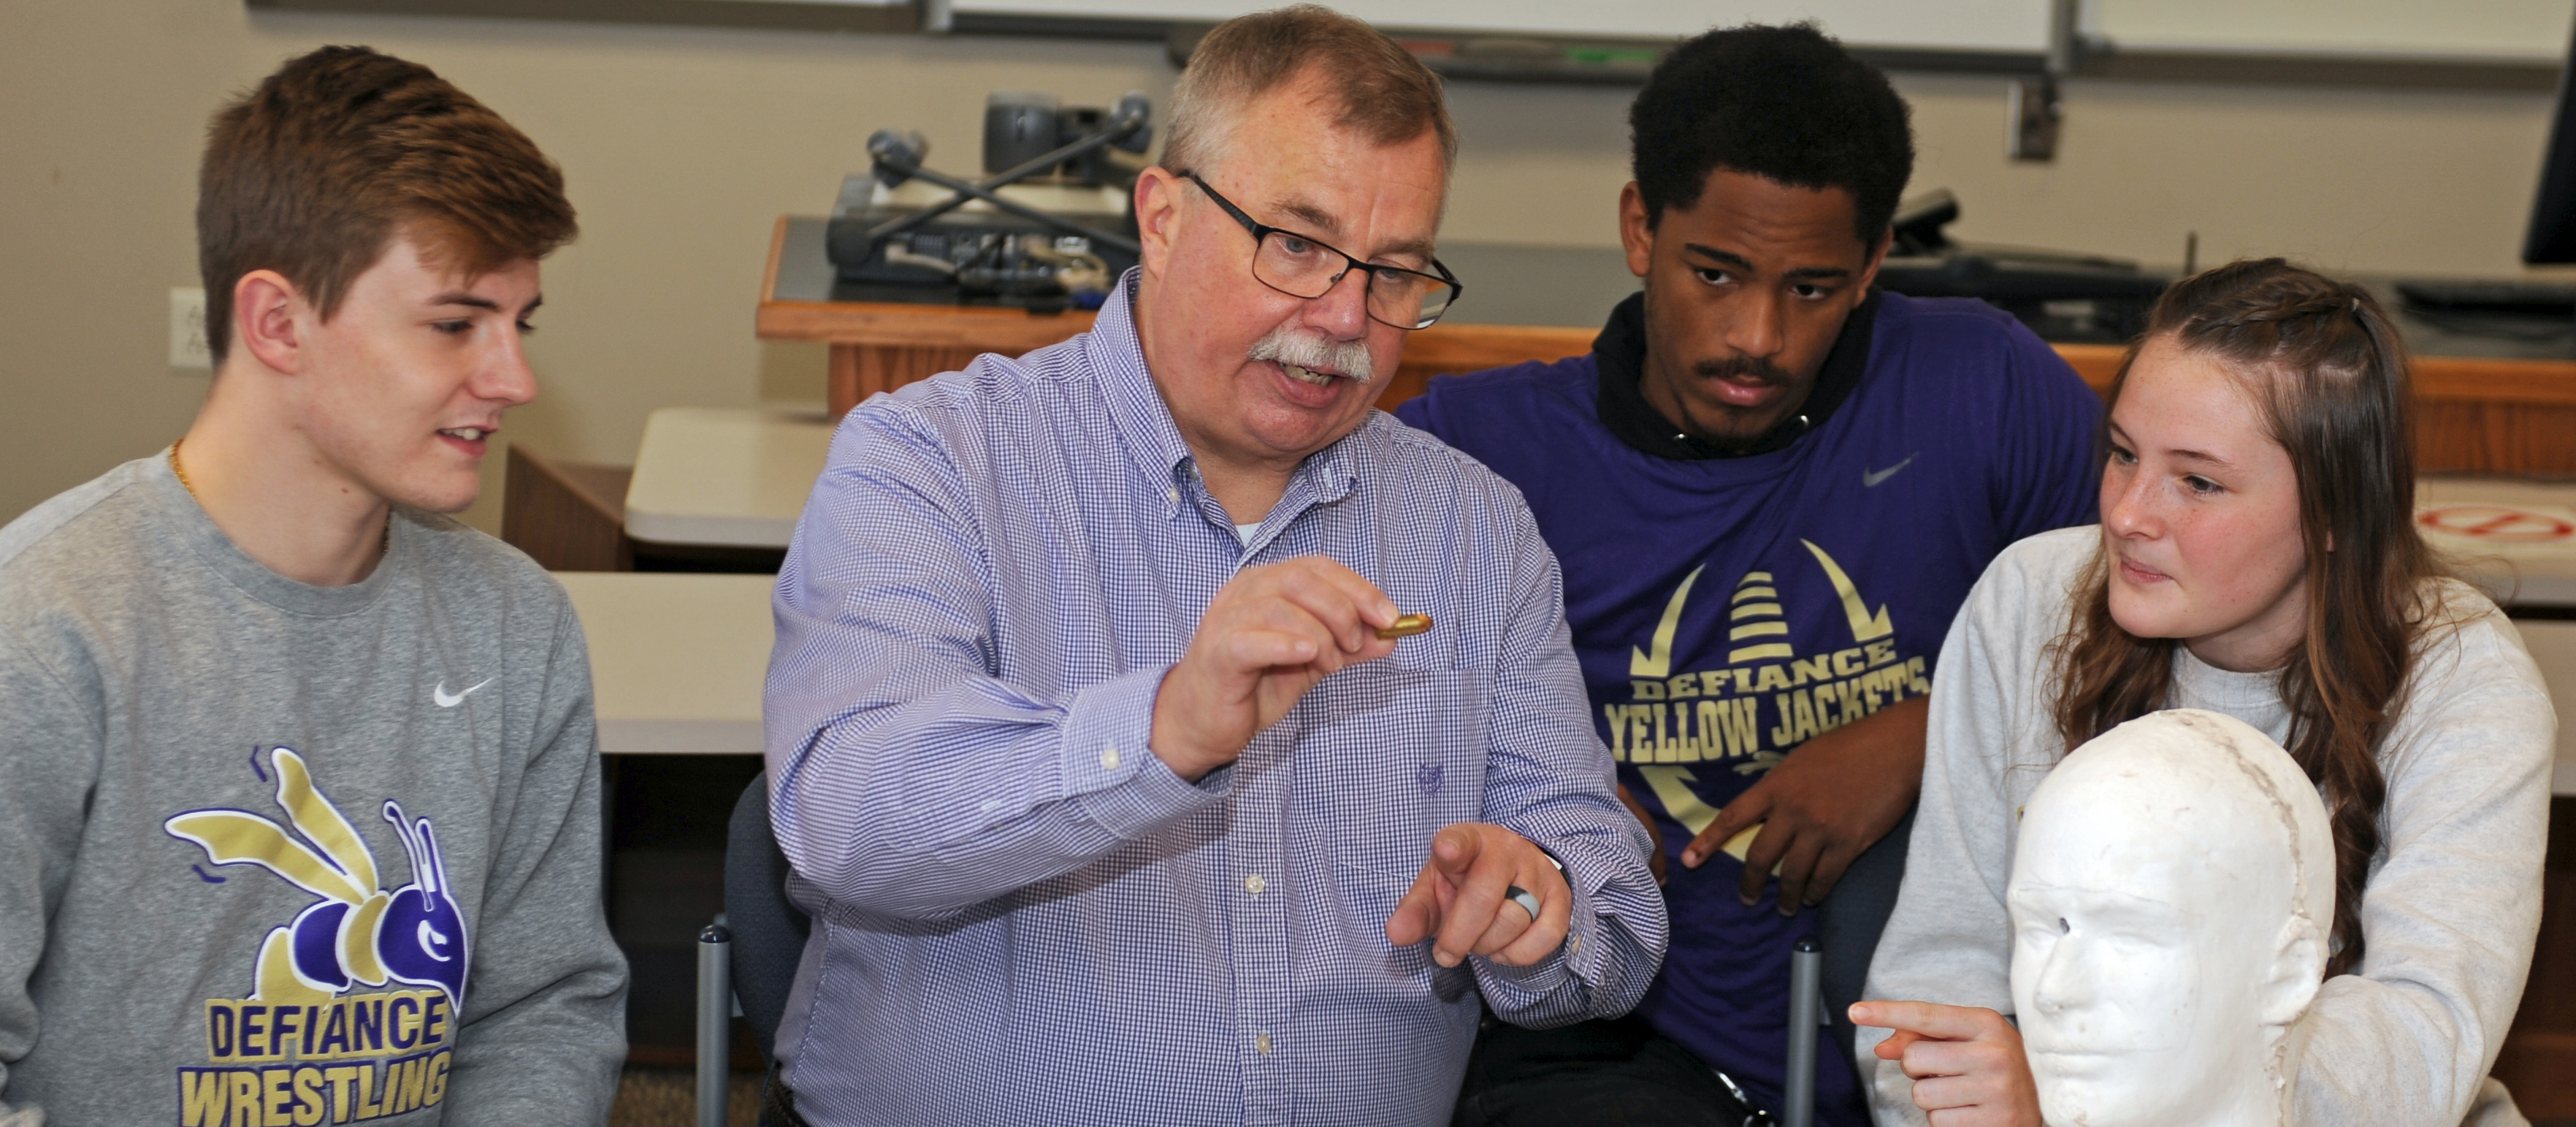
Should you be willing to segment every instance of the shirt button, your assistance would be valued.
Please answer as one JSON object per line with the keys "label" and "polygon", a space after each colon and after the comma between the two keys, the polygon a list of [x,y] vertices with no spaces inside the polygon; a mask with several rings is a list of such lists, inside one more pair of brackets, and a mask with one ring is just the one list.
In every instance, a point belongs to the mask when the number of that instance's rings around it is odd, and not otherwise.
{"label": "shirt button", "polygon": [[1119,766],[1121,759],[1119,751],[1113,745],[1104,748],[1100,755],[1099,760],[1101,767],[1105,770],[1114,770]]}
{"label": "shirt button", "polygon": [[1578,934],[1569,939],[1568,952],[1569,957],[1579,954],[1582,943],[1582,937]]}
{"label": "shirt button", "polygon": [[[1268,883],[1262,875],[1256,873],[1247,877],[1244,883],[1249,893],[1256,896],[1264,892],[1268,888]],[[1267,1051],[1266,1047],[1263,1051]]]}
{"label": "shirt button", "polygon": [[1264,1055],[1269,1055],[1272,1051],[1272,1039],[1269,1033],[1264,1032],[1257,1035],[1255,1042],[1255,1046],[1258,1052]]}
{"label": "shirt button", "polygon": [[1177,503],[1180,498],[1180,491],[1176,487],[1167,489],[1167,500],[1173,503]]}

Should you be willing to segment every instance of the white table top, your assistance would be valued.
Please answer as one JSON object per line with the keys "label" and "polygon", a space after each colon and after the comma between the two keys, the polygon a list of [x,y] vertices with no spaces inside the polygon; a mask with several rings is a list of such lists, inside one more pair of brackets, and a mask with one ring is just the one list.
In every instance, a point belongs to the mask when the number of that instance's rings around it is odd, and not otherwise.
{"label": "white table top", "polygon": [[774,408],[674,408],[657,409],[648,418],[626,498],[626,531],[637,540],[678,544],[785,548],[815,480],[825,463],[832,427],[824,412]]}
{"label": "white table top", "polygon": [[583,625],[589,648],[601,752],[611,754],[758,754],[763,751],[762,688],[773,636],[771,597],[776,578],[764,575],[610,572],[557,572]]}
{"label": "white table top", "polygon": [[2552,792],[2557,795],[2576,795],[2576,724],[2571,724],[2568,702],[2576,702],[2576,621],[2520,620],[2516,622],[2526,647],[2540,669],[2561,719],[2557,737]]}
{"label": "white table top", "polygon": [[[649,573],[560,573],[590,634],[603,751],[612,753],[761,752],[760,691],[771,641],[770,577]],[[832,427],[822,412],[772,408],[664,408],[650,415],[627,498],[627,530],[636,539],[672,543],[784,548],[826,456]],[[2432,545],[2502,602],[2576,607],[2576,484],[2462,475],[2427,475],[2418,486],[2419,525]],[[2519,626],[2557,701],[2576,701],[2576,622],[2523,620]],[[2554,792],[2576,795],[2576,723],[2560,731]]]}
{"label": "white table top", "polygon": [[2459,475],[2427,475],[2419,481],[2417,501],[2418,524],[2429,544],[2502,603],[2544,606],[2576,606],[2576,483]]}
{"label": "white table top", "polygon": [[[826,459],[832,427],[820,410],[676,407],[657,410],[649,417],[626,500],[626,532],[638,540],[679,544],[784,548]],[[2464,475],[2427,475],[2418,487],[2419,526],[2433,545],[2504,603],[2576,607],[2576,484]]]}

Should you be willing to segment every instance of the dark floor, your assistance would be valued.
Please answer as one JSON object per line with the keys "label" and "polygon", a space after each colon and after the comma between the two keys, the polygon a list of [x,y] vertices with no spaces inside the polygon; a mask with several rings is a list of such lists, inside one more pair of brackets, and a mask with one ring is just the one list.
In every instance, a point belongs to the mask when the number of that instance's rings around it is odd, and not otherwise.
{"label": "dark floor", "polygon": [[[691,1069],[630,1065],[624,1071],[609,1121],[611,1127],[694,1127],[696,1120],[695,1080]],[[731,1080],[726,1123],[731,1127],[751,1127],[756,1123],[761,1077],[755,1073],[734,1073]]]}

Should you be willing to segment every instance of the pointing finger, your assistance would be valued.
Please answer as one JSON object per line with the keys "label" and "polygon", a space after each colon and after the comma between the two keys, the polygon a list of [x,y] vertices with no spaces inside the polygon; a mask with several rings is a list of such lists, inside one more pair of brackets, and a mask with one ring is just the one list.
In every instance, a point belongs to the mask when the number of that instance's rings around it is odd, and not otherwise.
{"label": "pointing finger", "polygon": [[1475,865],[1481,851],[1481,840],[1472,827],[1460,822],[1444,828],[1436,834],[1432,844],[1431,864],[1454,880],[1462,880]]}
{"label": "pointing finger", "polygon": [[1385,928],[1390,943],[1398,947],[1408,947],[1419,943],[1431,936],[1438,926],[1441,914],[1436,887],[1443,882],[1426,867],[1391,913]]}
{"label": "pointing finger", "polygon": [[1736,852],[1736,841],[1749,830],[1759,827],[1769,817],[1770,807],[1766,778],[1738,797],[1719,812],[1718,818],[1696,835],[1682,853],[1685,867],[1697,868],[1721,851]]}
{"label": "pointing finger", "polygon": [[1470,826],[1458,826],[1442,832],[1444,838],[1456,832],[1475,847],[1469,852],[1474,861],[1459,878],[1459,887],[1440,929],[1434,958],[1444,966],[1455,966],[1471,953],[1478,953],[1478,945],[1499,914],[1513,917],[1516,921],[1528,915],[1522,908],[1503,899],[1515,876],[1507,851],[1483,851],[1480,838]]}
{"label": "pointing finger", "polygon": [[1913,1001],[1870,1000],[1855,1004],[1849,1012],[1856,1025],[1888,1028],[1917,1034],[1927,1040],[1969,1040],[1985,1034],[1992,1024],[2002,1020],[1995,1010]]}

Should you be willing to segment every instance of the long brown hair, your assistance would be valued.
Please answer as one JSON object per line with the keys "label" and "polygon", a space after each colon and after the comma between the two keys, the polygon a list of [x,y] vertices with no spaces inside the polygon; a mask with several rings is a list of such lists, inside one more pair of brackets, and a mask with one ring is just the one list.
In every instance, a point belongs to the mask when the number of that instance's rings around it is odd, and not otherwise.
{"label": "long brown hair", "polygon": [[[2108,402],[2114,407],[2144,343],[2160,338],[2221,364],[2249,390],[2270,436],[2283,447],[2295,469],[2307,572],[2305,637],[2278,674],[2278,687],[2292,717],[2287,749],[2322,791],[2332,819],[2337,875],[2332,976],[2358,966],[2366,948],[2358,917],[2370,863],[2382,841],[2378,822],[2386,787],[2374,752],[2396,717],[2417,641],[2432,614],[2423,582],[2440,571],[2413,524],[2415,478],[2408,366],[2397,332],[2368,292],[2275,259],[2238,261],[2180,281],[2163,295],[2112,384]],[[2079,585],[2068,628],[2051,645],[2058,680],[2055,723],[2069,750],[2129,719],[2169,705],[2177,639],[2135,637],[2118,626],[2109,611],[2107,562],[2098,548]]]}

